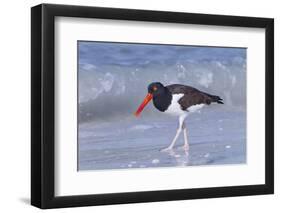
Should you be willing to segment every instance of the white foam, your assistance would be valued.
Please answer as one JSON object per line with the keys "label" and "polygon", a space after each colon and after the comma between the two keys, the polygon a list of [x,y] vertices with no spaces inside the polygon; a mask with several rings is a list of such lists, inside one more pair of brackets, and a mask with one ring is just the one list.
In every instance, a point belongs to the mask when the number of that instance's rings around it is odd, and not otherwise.
{"label": "white foam", "polygon": [[211,155],[208,153],[207,153],[203,156],[206,158],[207,158]]}
{"label": "white foam", "polygon": [[158,159],[153,159],[152,162],[153,164],[157,164],[161,161]]}
{"label": "white foam", "polygon": [[114,77],[111,73],[107,72],[104,77],[100,82],[103,87],[104,91],[109,92],[111,89],[114,81]]}
{"label": "white foam", "polygon": [[134,131],[141,131],[153,128],[153,126],[149,125],[145,125],[139,124],[141,125],[136,125],[132,127],[129,128],[129,130]]}
{"label": "white foam", "polygon": [[203,73],[200,77],[199,81],[198,83],[202,86],[206,87],[206,88],[210,87],[208,86],[213,83],[213,73]]}

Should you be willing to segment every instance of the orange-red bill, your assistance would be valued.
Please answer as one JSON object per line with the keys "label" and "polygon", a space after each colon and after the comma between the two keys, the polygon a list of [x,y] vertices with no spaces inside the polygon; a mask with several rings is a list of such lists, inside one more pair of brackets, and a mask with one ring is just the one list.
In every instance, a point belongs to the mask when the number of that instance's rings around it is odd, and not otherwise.
{"label": "orange-red bill", "polygon": [[135,116],[139,116],[142,111],[146,105],[147,105],[152,98],[153,97],[151,93],[148,93],[141,104],[140,105],[136,112],[134,114]]}

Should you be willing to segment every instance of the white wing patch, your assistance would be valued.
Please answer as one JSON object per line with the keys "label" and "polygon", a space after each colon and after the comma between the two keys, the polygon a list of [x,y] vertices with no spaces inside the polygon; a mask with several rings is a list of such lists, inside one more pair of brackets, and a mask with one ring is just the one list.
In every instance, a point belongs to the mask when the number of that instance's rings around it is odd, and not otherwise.
{"label": "white wing patch", "polygon": [[196,104],[198,105],[189,106],[191,107],[187,108],[188,112],[195,112],[199,110],[204,107],[205,104]]}

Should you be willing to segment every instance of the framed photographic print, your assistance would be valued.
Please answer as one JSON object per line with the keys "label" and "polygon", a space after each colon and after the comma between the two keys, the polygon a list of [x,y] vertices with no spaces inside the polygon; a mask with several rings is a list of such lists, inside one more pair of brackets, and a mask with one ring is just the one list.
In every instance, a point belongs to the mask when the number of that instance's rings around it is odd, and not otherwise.
{"label": "framed photographic print", "polygon": [[144,202],[265,194],[271,194],[274,190],[274,154],[273,150],[274,128],[274,20],[269,18],[243,17],[171,12],[43,4],[31,8],[31,59],[32,120],[31,159],[31,204],[41,208],[51,208]]}

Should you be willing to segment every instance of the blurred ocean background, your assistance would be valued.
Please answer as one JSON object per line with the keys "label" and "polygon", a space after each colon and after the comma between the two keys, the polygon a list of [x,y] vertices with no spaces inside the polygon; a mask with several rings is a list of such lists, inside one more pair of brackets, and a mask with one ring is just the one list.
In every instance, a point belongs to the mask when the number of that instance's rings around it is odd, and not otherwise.
{"label": "blurred ocean background", "polygon": [[[78,41],[79,112],[78,117],[79,122],[78,141],[78,170],[114,169],[202,165],[233,164],[246,163],[246,48],[235,48],[142,44]],[[178,83],[192,86],[211,94],[218,95],[224,99],[224,105],[215,104],[204,108],[198,113],[190,114],[186,120],[189,132],[190,151],[187,153],[177,146],[183,145],[183,135],[179,138],[174,151],[167,153],[160,152],[159,150],[169,145],[174,136],[178,124],[177,117],[170,117],[156,110],[151,103],[146,107],[139,118],[134,117],[133,113],[146,95],[148,84],[157,81],[166,85]]]}

